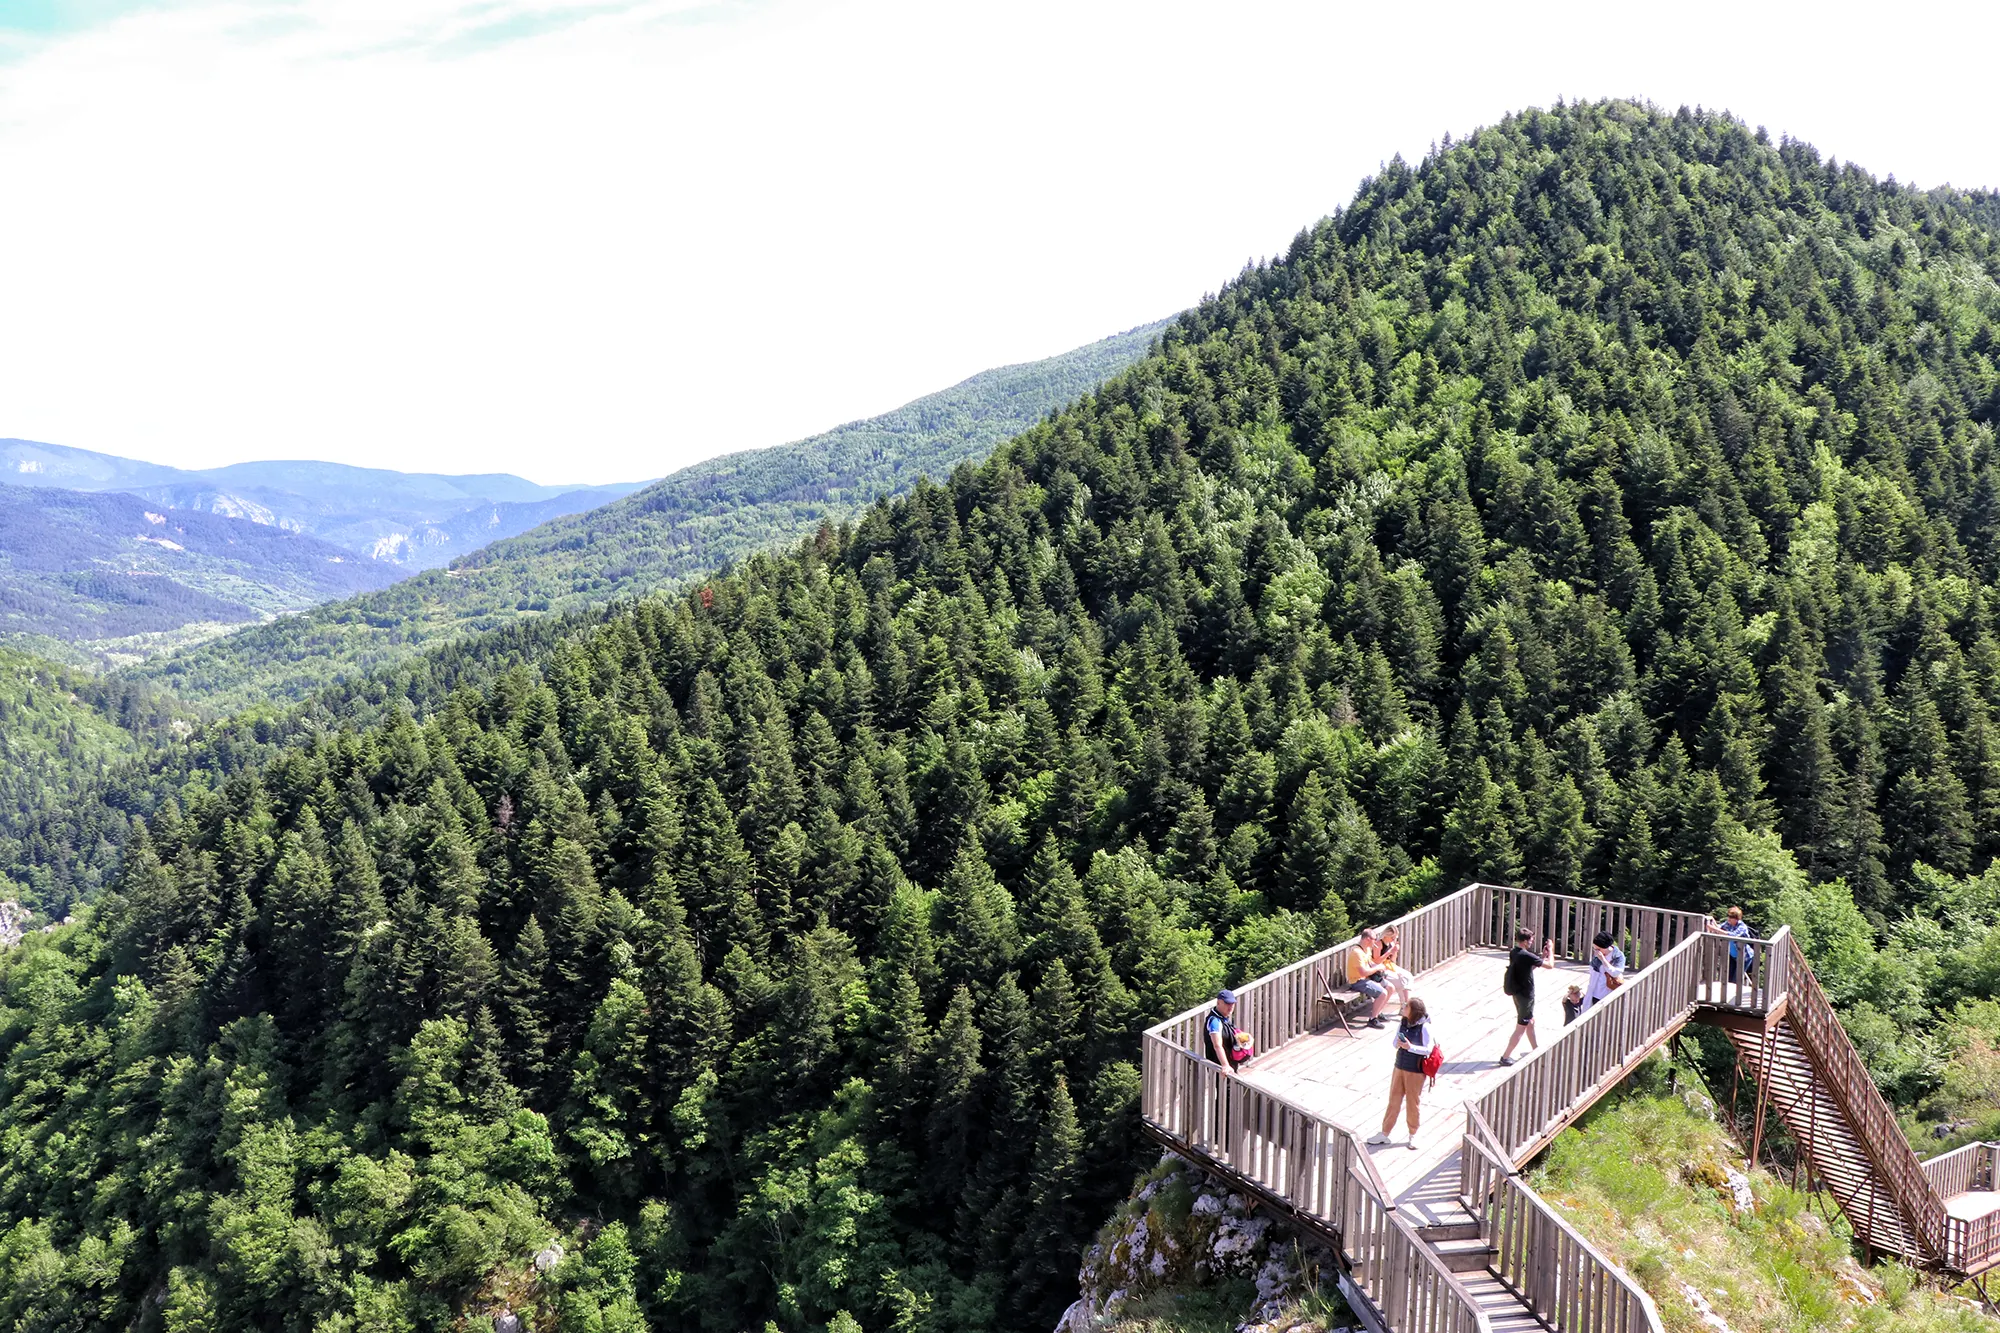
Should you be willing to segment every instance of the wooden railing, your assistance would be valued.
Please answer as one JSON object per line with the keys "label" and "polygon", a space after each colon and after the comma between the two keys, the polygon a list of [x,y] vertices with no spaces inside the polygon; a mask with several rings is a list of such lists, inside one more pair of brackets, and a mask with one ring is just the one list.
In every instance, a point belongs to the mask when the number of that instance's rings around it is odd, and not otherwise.
{"label": "wooden railing", "polygon": [[1940,1196],[1948,1198],[1957,1194],[1994,1189],[1992,1170],[1994,1145],[1975,1142],[1922,1162],[1922,1170]]}
{"label": "wooden railing", "polygon": [[[1237,986],[1238,1005],[1233,1017],[1238,1026],[1254,1034],[1259,1054],[1269,1054],[1316,1027],[1320,997],[1328,990],[1345,988],[1347,951],[1359,941],[1357,935],[1281,969]],[[1486,905],[1493,886],[1475,884],[1386,924],[1398,927],[1401,947],[1398,965],[1410,972],[1425,972],[1484,940],[1478,930],[1491,909]],[[1205,1003],[1166,1020],[1147,1031],[1181,1050],[1202,1051],[1202,1027],[1212,1005]]]}
{"label": "wooden railing", "polygon": [[1593,1247],[1521,1180],[1476,1108],[1469,1106],[1461,1169],[1461,1192],[1468,1209],[1481,1219],[1484,1236],[1495,1251],[1492,1270],[1554,1333],[1665,1333],[1657,1305],[1622,1270]]}
{"label": "wooden railing", "polygon": [[1971,1219],[1948,1217],[1947,1241],[1948,1265],[1954,1272],[1977,1274],[1989,1268],[2000,1255],[2000,1209]]}
{"label": "wooden railing", "polygon": [[[1870,1157],[1875,1178],[1901,1209],[1918,1243],[1926,1248],[1932,1261],[1949,1266],[1953,1260],[1947,1251],[1948,1210],[1847,1036],[1794,939],[1781,930],[1782,947],[1787,954],[1786,973],[1788,1018],[1801,1038],[1830,1098],[1835,1101]],[[1781,946],[1774,938],[1773,952]]]}
{"label": "wooden railing", "polygon": [[1283,1097],[1251,1085],[1154,1033],[1146,1034],[1143,1104],[1149,1126],[1189,1156],[1210,1162],[1338,1238],[1351,1276],[1399,1333],[1490,1333],[1490,1324],[1471,1295],[1399,1213],[1371,1158],[1352,1131],[1319,1117]]}
{"label": "wooden railing", "polygon": [[[1710,931],[1681,934],[1673,947],[1642,970],[1627,969],[1625,983],[1527,1057],[1475,1104],[1511,1163],[1523,1164],[1644,1057],[1679,1030],[1701,1002],[1761,1014],[1781,995],[1788,966],[1789,927],[1770,940],[1741,940]],[[1729,945],[1739,945],[1739,971],[1736,981],[1729,981]],[[1653,923],[1663,931],[1678,930],[1678,923]],[[1750,946],[1751,958],[1741,960],[1744,945]]]}
{"label": "wooden railing", "polygon": [[1712,928],[1712,921],[1702,914],[1493,885],[1474,885],[1484,891],[1485,914],[1476,943],[1503,948],[1512,947],[1516,926],[1525,925],[1536,934],[1538,950],[1542,939],[1554,940],[1557,958],[1587,963],[1592,957],[1592,941],[1599,932],[1611,933],[1634,970],[1645,968],[1689,938]]}
{"label": "wooden railing", "polygon": [[[1379,1186],[1364,1187],[1356,1170],[1355,1186],[1347,1195],[1351,1203],[1340,1234],[1351,1277],[1380,1311],[1388,1328],[1400,1333],[1492,1333],[1490,1320],[1456,1275],[1447,1269],[1439,1255],[1420,1238]],[[1356,1151],[1360,1163],[1369,1161],[1366,1151]]]}
{"label": "wooden railing", "polygon": [[1353,1149],[1352,1135],[1283,1097],[1226,1073],[1219,1065],[1176,1047],[1150,1032],[1145,1038],[1142,1099],[1145,1121],[1163,1138],[1230,1171],[1311,1220],[1337,1230],[1342,1217]]}
{"label": "wooden railing", "polygon": [[[1698,949],[1695,999],[1699,1004],[1759,1015],[1769,1013],[1785,996],[1793,951],[1789,946],[1790,927],[1783,927],[1768,940],[1751,937],[1733,937],[1714,932],[1703,935]],[[1732,960],[1731,948],[1738,952]]]}

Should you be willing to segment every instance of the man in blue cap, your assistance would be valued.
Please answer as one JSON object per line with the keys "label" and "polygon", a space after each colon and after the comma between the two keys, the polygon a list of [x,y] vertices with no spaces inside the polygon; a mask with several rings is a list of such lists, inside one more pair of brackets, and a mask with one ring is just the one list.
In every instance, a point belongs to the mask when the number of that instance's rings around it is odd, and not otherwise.
{"label": "man in blue cap", "polygon": [[1225,988],[1217,993],[1214,1006],[1205,1023],[1206,1056],[1221,1066],[1225,1073],[1233,1075],[1236,1067],[1231,1056],[1236,1047],[1236,1026],[1232,1018],[1237,1002],[1237,996],[1233,990]]}

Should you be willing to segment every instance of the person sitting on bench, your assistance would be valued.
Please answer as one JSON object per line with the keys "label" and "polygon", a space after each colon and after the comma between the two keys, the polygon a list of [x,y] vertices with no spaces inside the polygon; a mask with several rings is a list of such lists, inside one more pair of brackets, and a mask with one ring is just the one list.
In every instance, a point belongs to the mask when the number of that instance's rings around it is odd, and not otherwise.
{"label": "person sitting on bench", "polygon": [[1363,928],[1356,944],[1347,951],[1347,980],[1350,988],[1371,1000],[1372,1005],[1368,1026],[1378,1029],[1384,1026],[1382,1015],[1388,1001],[1390,988],[1386,970],[1376,960],[1376,937],[1373,929]]}
{"label": "person sitting on bench", "polygon": [[1397,996],[1399,1004],[1406,1009],[1409,1003],[1412,974],[1400,966],[1399,928],[1392,924],[1381,928],[1376,934],[1371,949],[1373,959],[1383,970],[1380,978]]}

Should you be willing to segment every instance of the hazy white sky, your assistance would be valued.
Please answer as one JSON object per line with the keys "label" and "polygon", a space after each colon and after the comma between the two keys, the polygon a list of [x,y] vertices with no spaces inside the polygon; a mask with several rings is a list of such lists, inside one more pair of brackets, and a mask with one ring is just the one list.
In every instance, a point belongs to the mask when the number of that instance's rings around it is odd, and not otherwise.
{"label": "hazy white sky", "polygon": [[543,482],[649,477],[729,449],[772,444],[883,410],[990,366],[1045,356],[1185,307],[1338,206],[1382,160],[1558,97],[1630,96],[1720,107],[1907,182],[2000,186],[1992,100],[2000,8],[1985,2],[1958,13],[1862,6],[1237,3],[762,3],[313,0],[273,3],[0,0],[0,432],[194,467],[258,457],[316,457],[403,469],[517,472]]}

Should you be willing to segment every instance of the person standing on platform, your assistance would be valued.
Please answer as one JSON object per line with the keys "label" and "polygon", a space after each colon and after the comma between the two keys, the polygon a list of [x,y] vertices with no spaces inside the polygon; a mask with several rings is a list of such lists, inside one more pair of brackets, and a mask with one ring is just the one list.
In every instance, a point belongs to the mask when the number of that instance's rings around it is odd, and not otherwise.
{"label": "person standing on platform", "polygon": [[1578,1015],[1587,1011],[1623,984],[1627,961],[1611,933],[1600,931],[1593,939],[1592,970]]}
{"label": "person standing on platform", "polygon": [[1727,910],[1725,923],[1720,927],[1721,933],[1732,937],[1729,949],[1728,981],[1735,986],[1754,971],[1754,950],[1746,941],[1752,937],[1753,932],[1743,917],[1741,906],[1731,906]]}
{"label": "person standing on platform", "polygon": [[1238,1056],[1237,1029],[1233,1017],[1238,998],[1233,990],[1225,988],[1217,993],[1214,1005],[1204,1024],[1205,1055],[1222,1069],[1224,1073],[1234,1075],[1241,1060]]}
{"label": "person standing on platform", "polygon": [[1538,1049],[1534,1024],[1535,970],[1554,968],[1553,939],[1545,940],[1540,954],[1532,949],[1533,931],[1521,924],[1515,931],[1515,942],[1510,954],[1503,983],[1503,991],[1513,999],[1518,1022],[1498,1063],[1505,1067],[1513,1063],[1513,1052],[1525,1034],[1530,1050]]}
{"label": "person standing on platform", "polygon": [[1398,1029],[1389,1099],[1381,1130],[1367,1139],[1369,1145],[1387,1145],[1399,1111],[1404,1111],[1409,1133],[1407,1146],[1415,1150],[1420,1122],[1420,1100],[1425,1087],[1428,1062],[1430,1082],[1434,1088],[1436,1064],[1430,1060],[1436,1045],[1427,1018],[1427,1010],[1423,999],[1413,996],[1405,1004]]}

